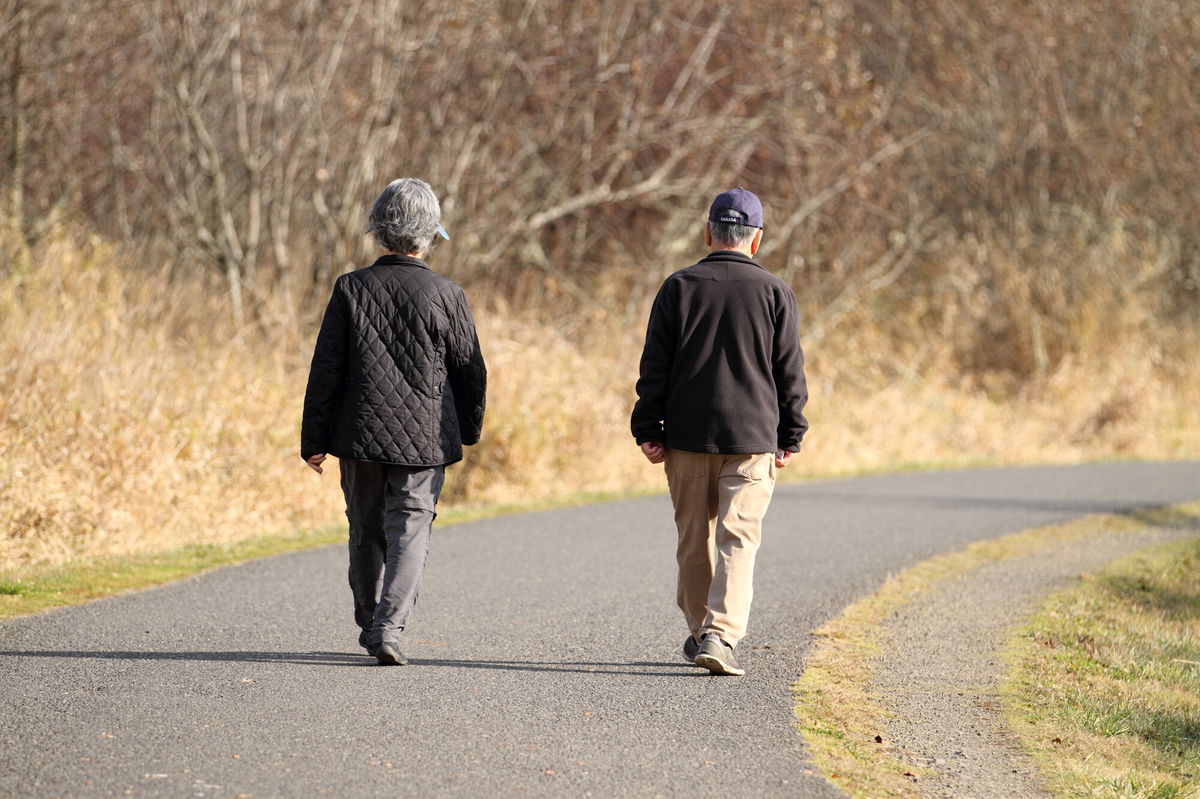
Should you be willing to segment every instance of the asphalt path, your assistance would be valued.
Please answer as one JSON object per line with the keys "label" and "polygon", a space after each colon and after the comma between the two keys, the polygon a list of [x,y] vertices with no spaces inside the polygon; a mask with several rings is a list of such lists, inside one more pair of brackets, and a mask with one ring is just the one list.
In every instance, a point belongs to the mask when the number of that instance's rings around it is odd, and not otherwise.
{"label": "asphalt path", "polygon": [[380,667],[357,648],[342,546],[284,556],[225,569],[162,587],[0,624],[0,796],[193,796],[220,797],[342,796],[686,796],[833,797],[841,794],[811,772],[794,726],[791,686],[802,670],[811,631],[904,567],[976,541],[1100,512],[1123,512],[1200,498],[1200,461],[942,472],[780,485],[770,509],[759,559],[750,632],[739,650],[745,678],[716,677],[683,663],[677,652],[686,632],[674,603],[674,535],[669,501],[664,495],[436,528],[420,603],[403,645],[412,667]]}

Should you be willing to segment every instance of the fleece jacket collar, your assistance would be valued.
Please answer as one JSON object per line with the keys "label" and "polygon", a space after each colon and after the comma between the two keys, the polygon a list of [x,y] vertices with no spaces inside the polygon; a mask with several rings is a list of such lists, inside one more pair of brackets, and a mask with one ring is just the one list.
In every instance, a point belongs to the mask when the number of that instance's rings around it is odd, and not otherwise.
{"label": "fleece jacket collar", "polygon": [[739,251],[733,250],[717,250],[710,252],[709,255],[702,259],[700,263],[719,261],[722,262],[737,262],[755,266],[759,268],[764,268],[752,258]]}

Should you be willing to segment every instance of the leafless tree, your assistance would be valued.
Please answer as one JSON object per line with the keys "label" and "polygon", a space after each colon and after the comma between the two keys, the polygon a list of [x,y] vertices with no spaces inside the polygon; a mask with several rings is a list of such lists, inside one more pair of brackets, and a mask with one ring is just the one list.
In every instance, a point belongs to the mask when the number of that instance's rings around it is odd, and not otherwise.
{"label": "leafless tree", "polygon": [[[384,182],[400,175],[421,175],[437,187],[454,241],[444,267],[514,304],[588,307],[598,294],[636,298],[689,256],[707,198],[720,188],[748,184],[769,206],[765,257],[802,291],[814,336],[829,335],[900,298],[925,297],[926,307],[967,308],[981,330],[1002,320],[1040,364],[1052,359],[1073,291],[1094,276],[1076,260],[1034,266],[1079,216],[1148,239],[1166,236],[1170,263],[1154,277],[1185,313],[1200,293],[1200,198],[1195,193],[1200,111],[1200,18],[1181,3],[972,3],[967,0],[764,0],[746,9],[673,0],[473,0],[416,4],[395,0],[354,0],[332,5],[310,0],[169,0],[145,5],[106,0],[0,0],[0,85],[5,213],[30,237],[67,211],[181,269],[198,270],[223,283],[236,325],[263,324],[265,309],[311,319],[333,276],[369,258],[372,244],[361,233],[364,208]],[[1030,293],[1011,296],[1007,282],[975,264],[983,241],[1019,251]]]}

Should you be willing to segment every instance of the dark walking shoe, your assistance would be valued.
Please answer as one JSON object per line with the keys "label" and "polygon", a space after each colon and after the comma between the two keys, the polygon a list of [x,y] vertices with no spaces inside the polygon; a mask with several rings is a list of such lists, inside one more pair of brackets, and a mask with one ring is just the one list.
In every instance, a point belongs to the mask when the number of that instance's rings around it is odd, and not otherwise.
{"label": "dark walking shoe", "polygon": [[682,652],[684,660],[690,664],[697,665],[695,661],[700,648],[700,643],[696,640],[694,636],[689,635],[682,645]]}
{"label": "dark walking shoe", "polygon": [[407,665],[408,661],[400,651],[395,643],[389,642],[382,642],[375,648],[374,655],[377,659],[380,665]]}
{"label": "dark walking shoe", "polygon": [[373,656],[374,654],[374,647],[368,642],[368,634],[369,630],[360,630],[358,641],[359,646],[366,650],[367,654]]}
{"label": "dark walking shoe", "polygon": [[733,654],[733,649],[715,634],[710,633],[705,635],[700,645],[695,661],[696,665],[709,669],[711,673],[736,676],[745,675],[745,670],[741,668]]}

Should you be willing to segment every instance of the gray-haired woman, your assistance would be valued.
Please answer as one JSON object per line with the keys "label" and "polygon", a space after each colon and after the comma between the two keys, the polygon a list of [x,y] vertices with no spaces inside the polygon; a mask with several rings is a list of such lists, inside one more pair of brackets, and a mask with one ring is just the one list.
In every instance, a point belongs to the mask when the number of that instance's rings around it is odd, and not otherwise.
{"label": "gray-haired woman", "polygon": [[440,223],[440,204],[430,185],[413,177],[392,181],[372,204],[367,230],[387,252],[370,265],[337,278],[316,342],[305,395],[300,455],[318,475],[328,454],[338,457],[349,525],[349,574],[360,644],[383,665],[405,665],[398,643],[417,599],[445,468],[461,460],[463,446],[479,442],[485,406],[486,370],[470,309],[461,286],[432,271],[424,259],[437,237],[450,238]]}

